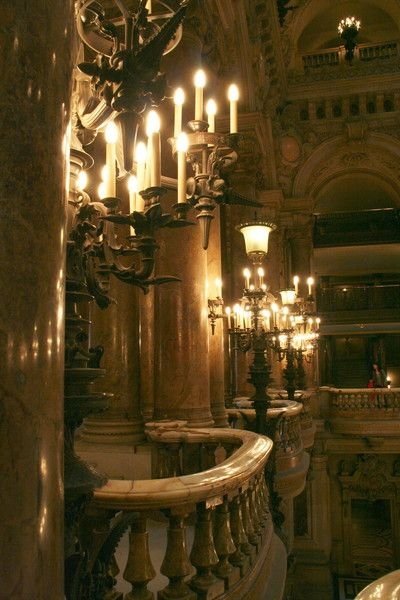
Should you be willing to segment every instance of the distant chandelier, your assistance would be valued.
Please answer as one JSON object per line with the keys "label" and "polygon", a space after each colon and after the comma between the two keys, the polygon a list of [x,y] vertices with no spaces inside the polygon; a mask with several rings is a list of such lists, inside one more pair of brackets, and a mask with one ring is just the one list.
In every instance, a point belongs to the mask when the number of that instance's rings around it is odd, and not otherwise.
{"label": "distant chandelier", "polygon": [[345,59],[351,66],[354,56],[354,51],[357,45],[356,40],[361,24],[360,20],[353,16],[341,19],[338,25],[338,31],[342,40],[344,40],[344,46],[346,51],[345,55]]}

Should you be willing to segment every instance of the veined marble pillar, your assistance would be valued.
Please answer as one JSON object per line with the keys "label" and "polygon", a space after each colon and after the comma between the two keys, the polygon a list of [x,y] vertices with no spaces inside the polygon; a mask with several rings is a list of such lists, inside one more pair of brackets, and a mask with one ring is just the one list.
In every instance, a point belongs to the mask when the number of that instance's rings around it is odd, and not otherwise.
{"label": "veined marble pillar", "polygon": [[2,298],[0,305],[0,430],[1,492],[0,536],[2,550],[0,574],[2,598],[53,600],[63,598],[63,471],[62,454],[63,434],[64,296],[66,237],[66,176],[69,112],[74,51],[73,1],[63,0],[33,0],[28,4],[19,0],[3,0],[0,4],[0,67],[2,75],[0,81],[0,232],[0,286]]}
{"label": "veined marble pillar", "polygon": [[86,419],[81,432],[81,440],[85,442],[105,444],[134,444],[144,440],[143,423],[141,415],[139,393],[140,386],[139,377],[139,296],[142,292],[136,288],[118,281],[115,277],[111,276],[110,287],[110,297],[116,301],[103,311],[93,303],[91,308],[92,332],[92,345],[100,345],[104,347],[104,356],[102,360],[102,366],[106,371],[106,376],[96,385],[100,390],[114,394],[109,407],[104,413]]}
{"label": "veined marble pillar", "polygon": [[[147,368],[143,368],[142,375],[146,380],[143,387],[151,397],[143,398],[149,414],[149,403],[153,403],[153,420],[174,419],[186,420],[190,426],[197,427],[213,426],[210,404],[209,363],[208,330],[209,326],[206,288],[207,270],[207,253],[202,249],[200,228],[197,224],[178,230],[164,230],[157,235],[161,248],[157,255],[156,276],[171,275],[179,277],[181,282],[162,285],[154,289],[153,322],[149,320],[149,311],[146,317],[146,326],[154,329],[153,334],[143,331],[142,344],[142,353],[148,357],[150,352],[151,359],[146,359]],[[146,298],[143,304],[148,311],[152,308]]]}

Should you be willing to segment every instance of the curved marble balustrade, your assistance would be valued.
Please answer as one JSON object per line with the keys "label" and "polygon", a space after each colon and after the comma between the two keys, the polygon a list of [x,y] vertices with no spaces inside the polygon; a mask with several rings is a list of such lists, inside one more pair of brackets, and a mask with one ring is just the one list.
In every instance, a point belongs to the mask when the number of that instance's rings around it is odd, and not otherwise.
{"label": "curved marble balustrade", "polygon": [[400,416],[400,388],[345,388],[341,389],[330,387],[320,387],[319,392],[319,397],[324,416],[328,418],[333,432],[357,435],[398,435],[398,420]]}
{"label": "curved marble balustrade", "polygon": [[400,570],[396,570],[380,578],[366,587],[356,596],[355,600],[399,600],[400,596]]}
{"label": "curved marble balustrade", "polygon": [[[269,497],[264,471],[273,446],[271,439],[249,431],[226,429],[189,429],[182,423],[151,423],[146,433],[152,443],[156,476],[175,472],[175,476],[139,481],[111,480],[95,492],[93,501],[86,514],[85,526],[89,563],[92,567],[91,578],[101,589],[96,598],[119,599],[123,596],[116,588],[119,569],[115,559],[115,549],[124,531],[130,527],[129,553],[122,578],[131,585],[131,592],[125,598],[131,600],[150,599],[155,596],[146,587],[158,575],[152,563],[152,548],[149,544],[148,517],[168,520],[165,554],[159,571],[169,581],[165,588],[156,590],[158,599],[195,600],[214,598],[248,598],[254,600],[263,596],[273,569],[274,586],[280,576],[282,589],[285,576],[285,560],[278,560],[280,567],[273,566],[279,542],[273,532],[273,525],[269,507]],[[195,530],[190,554],[186,541],[188,526]]]}
{"label": "curved marble balustrade", "polygon": [[[309,464],[309,454],[304,450],[303,431],[300,417],[304,406],[299,402],[281,399],[271,400],[271,405],[267,412],[267,419],[270,429],[269,434],[274,442],[274,490],[284,499],[296,497],[304,488]],[[227,409],[229,420],[235,428],[251,428],[255,421],[255,412],[253,408],[249,408],[250,402],[242,400],[237,408],[231,408]],[[279,397],[278,392],[270,396]]]}

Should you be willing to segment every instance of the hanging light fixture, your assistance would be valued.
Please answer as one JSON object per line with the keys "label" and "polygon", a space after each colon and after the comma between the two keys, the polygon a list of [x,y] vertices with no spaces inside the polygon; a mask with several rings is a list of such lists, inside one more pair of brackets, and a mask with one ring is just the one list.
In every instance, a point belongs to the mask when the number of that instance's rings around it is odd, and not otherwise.
{"label": "hanging light fixture", "polygon": [[357,45],[356,41],[361,25],[361,21],[353,16],[349,16],[342,19],[341,20],[338,25],[338,32],[342,40],[344,40],[344,46],[346,51],[345,55],[345,59],[351,66],[354,56],[354,51]]}

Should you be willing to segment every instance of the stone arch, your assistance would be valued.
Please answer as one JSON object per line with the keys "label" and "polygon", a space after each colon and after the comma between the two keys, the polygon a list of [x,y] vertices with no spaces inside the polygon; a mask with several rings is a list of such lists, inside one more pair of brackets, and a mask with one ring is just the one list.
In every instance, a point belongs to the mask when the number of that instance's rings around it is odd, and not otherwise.
{"label": "stone arch", "polygon": [[298,172],[294,181],[293,192],[294,197],[308,197],[310,202],[310,211],[314,211],[317,203],[321,197],[321,190],[331,188],[335,180],[340,179],[344,180],[352,175],[357,178],[364,177],[374,183],[375,187],[387,195],[389,206],[400,206],[400,143],[395,139],[385,134],[377,134],[371,133],[361,140],[349,140],[343,136],[338,136],[330,139],[317,146]]}

